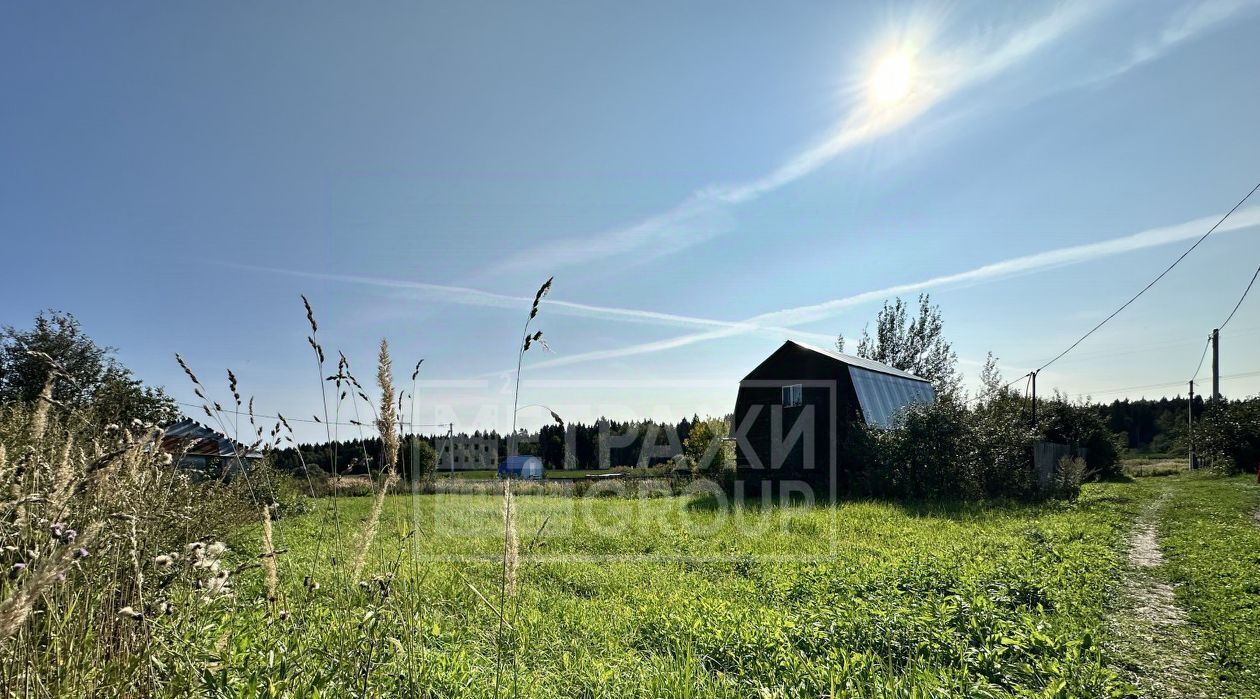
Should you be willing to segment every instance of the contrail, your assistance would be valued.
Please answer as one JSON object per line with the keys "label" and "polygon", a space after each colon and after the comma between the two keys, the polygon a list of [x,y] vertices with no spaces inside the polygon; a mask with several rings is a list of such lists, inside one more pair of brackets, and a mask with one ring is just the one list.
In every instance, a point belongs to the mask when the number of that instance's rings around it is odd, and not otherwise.
{"label": "contrail", "polygon": [[[680,327],[729,329],[744,333],[759,333],[775,337],[795,337],[818,342],[830,342],[834,340],[832,336],[789,328],[765,326],[745,321],[737,322],[645,310],[594,305],[560,300],[549,297],[541,303],[549,309],[566,315]],[[370,276],[325,273],[233,263],[222,263],[234,268],[267,273],[393,289],[420,291],[433,294],[455,303],[474,306],[527,309],[533,302],[532,297],[506,295],[468,287],[428,283]]]}
{"label": "contrail", "polygon": [[[1094,243],[1055,249],[993,263],[961,272],[864,292],[816,304],[795,307],[761,314],[730,326],[673,338],[612,349],[565,356],[532,364],[531,369],[560,366],[589,361],[646,354],[743,334],[742,325],[749,324],[759,327],[768,325],[789,326],[829,318],[848,308],[905,294],[932,289],[989,282],[1013,276],[1101,259],[1199,237],[1210,226],[1221,218],[1220,213],[1173,225],[1145,230],[1131,235]],[[1260,226],[1260,205],[1240,209],[1216,230],[1218,234]]]}

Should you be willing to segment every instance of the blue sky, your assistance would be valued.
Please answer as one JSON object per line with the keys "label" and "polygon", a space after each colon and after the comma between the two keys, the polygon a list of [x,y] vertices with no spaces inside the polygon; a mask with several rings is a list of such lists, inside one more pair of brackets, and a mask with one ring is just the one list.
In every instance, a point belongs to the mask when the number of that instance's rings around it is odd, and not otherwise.
{"label": "blue sky", "polygon": [[[522,402],[550,404],[571,420],[718,414],[732,409],[737,380],[788,336],[823,345],[838,332],[855,337],[885,297],[932,292],[970,383],[990,349],[1012,379],[1049,359],[1139,289],[1260,179],[1260,92],[1255,91],[1260,3],[1234,0],[1191,2],[1088,1],[1041,3],[587,3],[169,4],[6,3],[0,15],[0,222],[7,260],[0,281],[0,322],[23,325],[43,307],[69,310],[142,377],[192,400],[172,356],[179,350],[205,378],[231,366],[264,411],[309,416],[319,403],[298,293],[315,303],[325,347],[343,349],[366,377],[380,336],[391,339],[399,369],[426,358],[417,420],[452,421],[468,429],[509,424],[507,381],[524,312],[538,284],[554,274],[555,288],[538,321],[555,352],[527,357]],[[1104,399],[1175,394],[1195,368],[1207,333],[1224,319],[1260,260],[1259,196],[1144,297],[1042,376],[1039,387]],[[1255,373],[1260,299],[1249,299],[1223,334],[1223,374]],[[873,76],[891,55],[905,58],[910,78],[895,102],[874,100]],[[1260,392],[1260,375],[1225,380],[1227,394]]]}

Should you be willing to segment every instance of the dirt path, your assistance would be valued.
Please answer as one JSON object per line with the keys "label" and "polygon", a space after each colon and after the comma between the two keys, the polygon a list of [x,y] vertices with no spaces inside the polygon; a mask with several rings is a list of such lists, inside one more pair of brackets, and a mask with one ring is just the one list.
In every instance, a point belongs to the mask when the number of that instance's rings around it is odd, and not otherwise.
{"label": "dirt path", "polygon": [[1121,583],[1117,603],[1109,621],[1114,641],[1112,651],[1121,661],[1118,670],[1124,678],[1138,688],[1139,696],[1154,699],[1181,697],[1208,698],[1214,695],[1203,686],[1203,674],[1195,669],[1196,659],[1201,658],[1184,611],[1176,604],[1173,587],[1161,578],[1159,570],[1164,561],[1159,545],[1157,522],[1167,497],[1161,497],[1139,518],[1129,542],[1128,565]]}

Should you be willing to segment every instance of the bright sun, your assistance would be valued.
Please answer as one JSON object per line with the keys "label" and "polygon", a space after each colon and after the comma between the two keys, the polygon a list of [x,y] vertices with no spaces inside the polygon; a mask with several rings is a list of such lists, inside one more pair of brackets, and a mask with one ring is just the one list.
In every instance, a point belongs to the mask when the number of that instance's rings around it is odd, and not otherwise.
{"label": "bright sun", "polygon": [[904,52],[898,51],[881,58],[869,80],[868,87],[871,100],[880,106],[890,106],[901,101],[909,94],[913,82],[914,66],[911,57]]}

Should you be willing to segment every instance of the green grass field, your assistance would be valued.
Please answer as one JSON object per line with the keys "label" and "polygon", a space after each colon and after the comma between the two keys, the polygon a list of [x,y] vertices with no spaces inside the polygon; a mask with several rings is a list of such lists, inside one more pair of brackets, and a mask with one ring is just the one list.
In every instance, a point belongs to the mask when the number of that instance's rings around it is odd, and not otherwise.
{"label": "green grass field", "polygon": [[[25,648],[22,662],[47,669],[33,695],[127,694],[120,678],[141,676],[167,696],[698,697],[1097,697],[1260,696],[1260,679],[1249,663],[1260,645],[1260,533],[1256,521],[1260,490],[1249,477],[1217,478],[1194,474],[1086,485],[1079,501],[1043,504],[933,505],[862,502],[725,509],[711,496],[599,497],[517,496],[516,505],[521,556],[513,594],[502,591],[504,535],[500,495],[389,496],[362,583],[349,579],[350,562],[372,502],[368,497],[317,500],[313,511],[280,519],[274,526],[282,594],[274,607],[267,604],[263,571],[253,566],[262,547],[258,526],[245,527],[228,539],[235,594],[203,604],[200,591],[169,587],[177,613],[146,619],[147,642],[91,670],[76,666],[71,685],[59,684],[58,669],[94,639],[54,633],[48,646]],[[1132,556],[1141,531],[1164,558],[1137,564]],[[153,572],[148,585],[166,584]],[[73,619],[70,607],[55,619]]]}
{"label": "green grass field", "polygon": [[[903,507],[894,503],[748,509],[725,517],[705,498],[626,499],[517,498],[523,554],[516,596],[509,606],[508,661],[498,680],[505,696],[1106,696],[1126,691],[1100,652],[1106,597],[1122,558],[1131,518],[1150,494],[1130,485],[1091,485],[1078,503],[1030,507]],[[349,532],[366,516],[369,498],[342,499],[340,517],[343,549],[337,549],[335,529],[317,512],[280,523],[278,546],[289,549],[282,562],[288,618],[271,622],[262,606],[247,606],[197,634],[224,690],[492,696],[494,688],[502,534],[499,498],[488,495],[389,499],[375,553],[374,571],[397,570],[388,598],[374,585],[366,592],[339,593],[347,583],[320,561],[349,546]],[[240,551],[257,548],[250,533],[231,543]],[[322,587],[308,593],[302,576],[313,574]],[[402,537],[417,522],[419,536]]]}
{"label": "green grass field", "polygon": [[[656,476],[668,471],[668,467],[638,468],[628,467],[624,468],[596,469],[577,469],[573,470],[549,469],[544,472],[545,479],[580,479],[590,475],[624,474],[628,476]],[[465,470],[457,470],[453,471],[438,469],[434,477],[439,479],[452,478],[467,480],[494,480],[498,478],[497,470],[491,469]]]}

